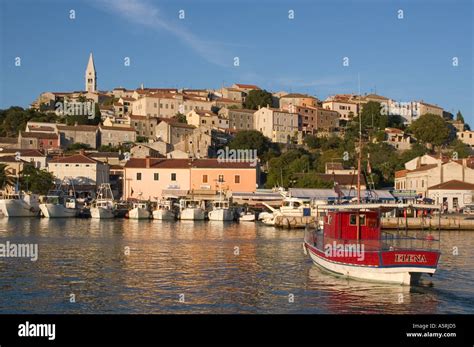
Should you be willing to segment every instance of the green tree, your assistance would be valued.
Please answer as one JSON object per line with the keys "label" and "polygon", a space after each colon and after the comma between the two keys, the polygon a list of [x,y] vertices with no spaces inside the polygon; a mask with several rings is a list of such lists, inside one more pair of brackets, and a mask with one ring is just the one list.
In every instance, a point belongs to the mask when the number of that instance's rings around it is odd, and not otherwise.
{"label": "green tree", "polygon": [[35,194],[39,194],[44,195],[53,187],[54,183],[54,176],[49,171],[43,170],[38,169],[31,165],[26,165],[20,174],[20,181],[21,185],[24,189],[29,191]]}
{"label": "green tree", "polygon": [[440,146],[446,143],[450,135],[450,131],[448,126],[445,120],[441,117],[437,115],[431,114],[425,114],[413,122],[409,128],[417,140],[427,145],[431,149],[435,146]]}
{"label": "green tree", "polygon": [[272,106],[272,94],[268,92],[265,90],[251,90],[248,94],[244,103],[244,107],[248,109],[252,109],[254,110],[258,109],[259,105],[261,107],[265,107],[268,105]]}
{"label": "green tree", "polygon": [[186,115],[183,114],[178,112],[177,114],[176,112],[176,115],[172,117],[172,119],[180,123],[184,123],[187,124],[187,122]]}
{"label": "green tree", "polygon": [[458,139],[456,139],[450,143],[449,148],[449,153],[452,158],[459,158],[459,159],[468,157],[471,153],[471,149],[469,146]]}
{"label": "green tree", "polygon": [[73,151],[83,149],[91,149],[90,145],[89,144],[81,143],[77,142],[79,143],[74,143],[67,146],[67,151]]}
{"label": "green tree", "polygon": [[21,107],[13,106],[7,109],[0,110],[0,136],[13,137],[17,136],[19,132],[25,130],[27,122],[29,121],[50,122],[55,123],[60,119],[53,113],[48,113],[38,112],[32,109],[28,109],[26,110]]}
{"label": "green tree", "polygon": [[266,137],[260,132],[256,130],[246,130],[244,131],[239,131],[231,141],[230,140],[229,147],[231,149],[240,149],[257,150],[257,154],[259,158],[263,161],[267,161],[271,157],[275,155],[279,155],[280,150],[277,144],[273,143]]}
{"label": "green tree", "polygon": [[456,121],[460,122],[465,123],[464,118],[460,110],[459,109],[456,115]]}

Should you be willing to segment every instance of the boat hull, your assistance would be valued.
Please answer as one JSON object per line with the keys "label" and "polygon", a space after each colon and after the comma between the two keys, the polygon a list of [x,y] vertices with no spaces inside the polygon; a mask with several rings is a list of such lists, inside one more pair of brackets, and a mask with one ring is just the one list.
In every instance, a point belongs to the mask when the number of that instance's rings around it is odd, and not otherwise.
{"label": "boat hull", "polygon": [[100,219],[110,219],[114,218],[114,213],[112,209],[100,207],[91,207],[90,210],[91,218]]}
{"label": "boat hull", "polygon": [[233,211],[234,210],[222,208],[224,209],[219,209],[213,210],[208,213],[208,216],[209,220],[214,221],[230,221],[234,220],[234,215]]}
{"label": "boat hull", "polygon": [[199,208],[187,208],[180,211],[180,219],[183,220],[204,220],[205,218],[205,212],[203,209]]}
{"label": "boat hull", "polygon": [[129,210],[128,214],[128,218],[131,219],[149,219],[150,217],[150,212],[146,209],[137,207],[130,210]]}
{"label": "boat hull", "polygon": [[255,222],[256,218],[255,219],[255,214],[244,214],[246,215],[242,215],[239,217],[239,221],[242,222]]}
{"label": "boat hull", "polygon": [[79,211],[78,209],[74,208],[66,208],[65,206],[61,205],[52,204],[46,203],[48,204],[40,204],[40,208],[42,215],[46,218],[69,218],[76,217]]}
{"label": "boat hull", "polygon": [[[305,253],[309,254],[314,264],[315,264],[326,270],[339,275],[365,281],[380,282],[404,285],[408,285],[416,283],[424,272],[431,275],[435,273],[439,257],[439,252],[423,252],[423,254],[435,256],[429,260],[429,264],[425,265],[411,264],[390,264],[388,253],[413,254],[413,251],[376,252],[372,252],[377,254],[377,258],[382,260],[382,264],[369,261],[364,264],[351,263],[340,261],[326,257],[324,253],[306,242],[303,245]],[[383,263],[384,258],[388,264]]]}
{"label": "boat hull", "polygon": [[160,220],[175,220],[176,218],[175,214],[172,211],[168,210],[154,210],[153,213],[153,219]]}
{"label": "boat hull", "polygon": [[0,209],[5,217],[35,217],[39,215],[40,211],[39,207],[35,208],[22,200],[0,200]]}

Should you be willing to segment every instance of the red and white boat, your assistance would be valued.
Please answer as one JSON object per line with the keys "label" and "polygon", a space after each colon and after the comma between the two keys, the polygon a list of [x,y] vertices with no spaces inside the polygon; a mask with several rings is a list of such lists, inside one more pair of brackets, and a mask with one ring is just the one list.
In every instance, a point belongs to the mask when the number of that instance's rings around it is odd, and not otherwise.
{"label": "red and white boat", "polygon": [[425,273],[432,275],[436,271],[440,255],[439,242],[431,235],[419,238],[382,232],[380,220],[380,210],[353,208],[349,206],[327,211],[323,225],[315,230],[306,230],[304,244],[304,252],[309,254],[314,263],[331,272],[356,279],[409,285],[417,282],[421,275]]}

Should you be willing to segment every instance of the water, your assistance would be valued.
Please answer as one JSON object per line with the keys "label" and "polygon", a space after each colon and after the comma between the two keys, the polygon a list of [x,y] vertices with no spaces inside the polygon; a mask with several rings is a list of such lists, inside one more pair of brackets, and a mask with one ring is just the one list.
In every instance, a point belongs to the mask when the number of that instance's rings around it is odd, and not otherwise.
{"label": "water", "polygon": [[[368,283],[336,277],[317,268],[302,251],[303,230],[289,231],[252,223],[191,222],[173,222],[122,220],[61,219],[55,220],[29,218],[5,219],[0,220],[0,243],[39,243],[39,257],[36,262],[23,258],[0,258],[0,313],[298,313],[474,313],[474,232],[446,231],[442,233],[440,268],[433,278],[425,277],[419,286],[413,287]],[[454,246],[458,247],[459,255],[452,255]],[[71,294],[75,295],[76,303],[70,303]],[[131,254],[126,255],[127,246]]]}

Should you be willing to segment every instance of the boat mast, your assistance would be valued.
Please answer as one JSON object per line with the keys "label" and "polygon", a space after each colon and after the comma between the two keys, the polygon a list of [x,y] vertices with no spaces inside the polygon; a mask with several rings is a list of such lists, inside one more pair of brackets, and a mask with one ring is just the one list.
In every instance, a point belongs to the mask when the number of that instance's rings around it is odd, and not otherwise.
{"label": "boat mast", "polygon": [[358,102],[359,124],[359,141],[358,158],[357,179],[357,203],[360,204],[361,202],[361,193],[360,189],[361,181],[361,169],[362,147],[362,114],[360,108],[360,74],[358,74]]}

